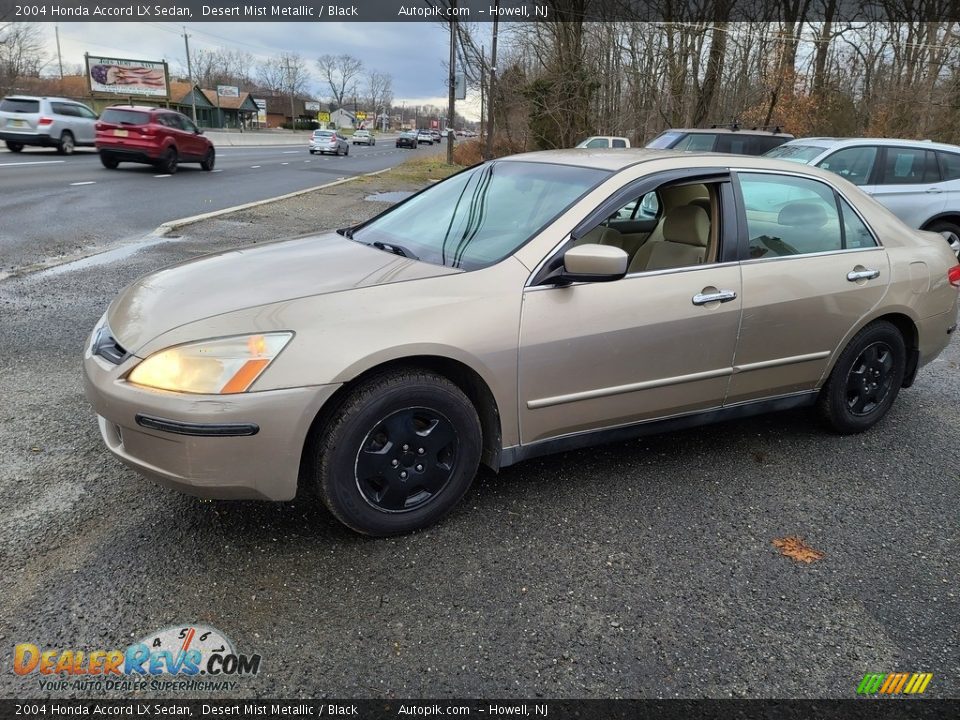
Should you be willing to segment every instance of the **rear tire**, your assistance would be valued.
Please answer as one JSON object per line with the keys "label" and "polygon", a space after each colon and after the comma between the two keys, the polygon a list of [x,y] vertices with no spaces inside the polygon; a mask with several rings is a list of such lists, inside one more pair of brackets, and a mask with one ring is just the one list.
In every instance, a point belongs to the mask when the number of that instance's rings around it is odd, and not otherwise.
{"label": "rear tire", "polygon": [[101,154],[100,157],[101,162],[104,167],[112,170],[117,168],[120,162],[115,158]]}
{"label": "rear tire", "polygon": [[158,164],[158,169],[163,173],[171,175],[176,173],[178,165],[178,156],[177,151],[173,148],[169,148],[165,153],[162,159]]}
{"label": "rear tire", "polygon": [[61,135],[57,145],[57,153],[65,155],[72,155],[75,149],[75,140],[73,134],[69,131],[64,131]]}
{"label": "rear tire", "polygon": [[309,152],[312,156],[313,155],[315,154],[315,150],[311,149],[310,148]]}
{"label": "rear tire", "polygon": [[210,148],[207,153],[204,160],[200,162],[201,168],[205,171],[213,171],[215,164],[215,150],[212,148]]}
{"label": "rear tire", "polygon": [[960,225],[949,221],[939,220],[930,224],[927,229],[930,231],[940,233],[950,245],[954,252],[958,254],[958,258],[960,258]]}
{"label": "rear tire", "polygon": [[313,473],[321,498],[336,518],[355,531],[372,536],[384,536],[409,532],[434,524],[459,502],[476,476],[481,450],[481,427],[475,408],[461,390],[445,377],[426,371],[396,371],[369,378],[350,392],[317,435],[313,448]]}
{"label": "rear tire", "polygon": [[822,418],[831,429],[840,434],[855,434],[869,429],[884,417],[896,398],[904,378],[906,363],[906,346],[900,331],[891,323],[881,320],[868,325],[857,333],[840,355],[818,399],[818,409]]}
{"label": "rear tire", "polygon": [[344,155],[347,156],[349,155],[350,148],[349,144],[345,149]]}
{"label": "rear tire", "polygon": [[9,141],[5,142],[7,149],[14,153],[18,153],[22,151],[24,146],[22,143]]}

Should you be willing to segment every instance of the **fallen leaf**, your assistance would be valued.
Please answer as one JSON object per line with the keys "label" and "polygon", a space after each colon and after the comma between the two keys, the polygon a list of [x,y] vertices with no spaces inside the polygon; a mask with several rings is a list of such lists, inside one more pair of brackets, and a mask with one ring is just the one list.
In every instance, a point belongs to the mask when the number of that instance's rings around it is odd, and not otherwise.
{"label": "fallen leaf", "polygon": [[791,535],[783,538],[777,538],[772,540],[772,544],[779,550],[781,554],[797,561],[809,564],[822,559],[825,554],[811,547],[800,537]]}

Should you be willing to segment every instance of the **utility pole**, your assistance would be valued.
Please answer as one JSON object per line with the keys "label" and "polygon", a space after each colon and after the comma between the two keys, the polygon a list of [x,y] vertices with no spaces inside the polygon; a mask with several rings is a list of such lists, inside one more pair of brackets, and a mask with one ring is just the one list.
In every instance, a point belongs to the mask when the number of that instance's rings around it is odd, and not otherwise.
{"label": "utility pole", "polygon": [[494,96],[496,80],[497,46],[499,7],[499,0],[495,0],[495,11],[493,23],[490,75],[487,96],[487,107],[488,115],[485,159],[489,160],[493,158],[494,113]]}
{"label": "utility pole", "polygon": [[197,115],[196,104],[195,85],[192,73],[192,62],[189,48],[188,35],[185,26],[182,26],[185,46],[189,80],[191,87],[192,119],[195,124],[197,123]]}
{"label": "utility pole", "polygon": [[55,24],[55,35],[56,39],[57,53],[59,68],[59,74],[62,82],[64,76],[63,71],[62,59],[58,25]]}
{"label": "utility pole", "polygon": [[479,126],[480,136],[483,137],[483,131],[485,120],[485,105],[486,83],[486,65],[485,46],[481,44],[481,59],[480,82],[481,108]]}
{"label": "utility pole", "polygon": [[[455,112],[456,58],[457,24],[455,12],[457,6],[455,0],[451,0],[450,7],[454,14],[451,15],[450,24],[449,73],[448,82],[448,98],[447,123],[448,127],[454,125]],[[447,133],[447,146],[446,161],[448,165],[453,165],[454,135],[452,131]]]}
{"label": "utility pole", "polygon": [[285,60],[287,79],[290,92],[291,131],[296,131],[296,123],[294,107],[294,90],[291,66],[290,65],[290,58],[286,56]]}

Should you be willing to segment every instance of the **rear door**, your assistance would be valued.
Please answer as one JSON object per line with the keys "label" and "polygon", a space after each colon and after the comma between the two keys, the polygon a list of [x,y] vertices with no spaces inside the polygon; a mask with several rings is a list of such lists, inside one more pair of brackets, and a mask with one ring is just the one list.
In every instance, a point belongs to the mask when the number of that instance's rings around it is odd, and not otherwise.
{"label": "rear door", "polygon": [[878,168],[874,172],[870,184],[862,188],[912,228],[920,228],[927,219],[940,213],[946,203],[936,153],[932,150],[920,147],[887,146],[880,148]]}
{"label": "rear door", "polygon": [[886,253],[853,207],[827,184],[815,179],[765,171],[743,171],[735,174],[740,214],[740,250],[743,296],[743,313],[727,404],[815,390],[843,338],[882,300],[889,282],[889,265]]}

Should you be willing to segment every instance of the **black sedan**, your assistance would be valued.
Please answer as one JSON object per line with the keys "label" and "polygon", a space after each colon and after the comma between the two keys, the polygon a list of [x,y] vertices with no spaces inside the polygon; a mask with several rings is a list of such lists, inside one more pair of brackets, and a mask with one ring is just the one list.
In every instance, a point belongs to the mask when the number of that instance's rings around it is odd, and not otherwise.
{"label": "black sedan", "polygon": [[418,140],[417,133],[405,131],[406,132],[401,132],[396,141],[396,147],[399,148],[406,147],[414,149],[417,149],[418,145]]}

